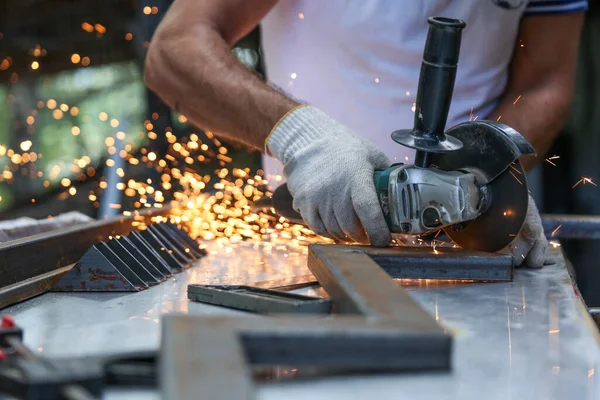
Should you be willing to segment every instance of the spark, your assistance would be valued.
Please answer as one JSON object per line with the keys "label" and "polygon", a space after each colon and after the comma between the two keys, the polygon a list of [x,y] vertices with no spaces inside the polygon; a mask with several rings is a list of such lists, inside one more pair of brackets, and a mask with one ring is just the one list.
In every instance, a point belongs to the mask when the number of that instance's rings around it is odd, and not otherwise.
{"label": "spark", "polygon": [[523,95],[519,95],[513,103],[513,105],[517,105],[516,104],[522,96]]}
{"label": "spark", "polygon": [[71,62],[74,64],[78,64],[81,60],[81,56],[79,54],[75,53],[74,52],[71,56]]}
{"label": "spark", "polygon": [[560,158],[560,156],[556,155],[550,157],[545,159],[545,161],[554,166],[556,166],[556,164],[551,160],[555,160]]}
{"label": "spark", "polygon": [[303,13],[299,13],[298,15],[299,19],[304,19],[305,17]]}
{"label": "spark", "polygon": [[579,181],[574,184],[572,188],[574,188],[581,184],[591,184],[595,186],[599,186],[597,184],[593,182],[591,178],[587,177],[582,177]]}
{"label": "spark", "polygon": [[290,79],[295,79],[297,78],[297,74],[295,73],[291,73],[290,77],[292,78]]}
{"label": "spark", "polygon": [[378,83],[380,82],[379,78],[375,78],[375,82]]}
{"label": "spark", "polygon": [[522,185],[522,183],[515,174],[511,171],[509,171],[511,175],[512,175],[514,179]]}
{"label": "spark", "polygon": [[31,68],[32,70],[36,70],[38,69],[40,65],[38,61],[33,61],[31,64]]}
{"label": "spark", "polygon": [[553,231],[551,235],[551,236],[555,236],[561,228],[562,226],[562,224],[560,225],[554,230]]}
{"label": "spark", "polygon": [[549,241],[549,243],[553,248],[557,248],[562,246],[561,245],[559,242],[555,241]]}
{"label": "spark", "polygon": [[511,163],[510,166],[514,171],[521,175],[522,175],[522,172],[514,166],[514,163]]}
{"label": "spark", "polygon": [[501,120],[501,116],[500,115],[497,119],[497,121],[500,121]]}
{"label": "spark", "polygon": [[32,146],[32,141],[28,140],[21,142],[20,145],[21,150],[25,151],[29,151],[29,150]]}

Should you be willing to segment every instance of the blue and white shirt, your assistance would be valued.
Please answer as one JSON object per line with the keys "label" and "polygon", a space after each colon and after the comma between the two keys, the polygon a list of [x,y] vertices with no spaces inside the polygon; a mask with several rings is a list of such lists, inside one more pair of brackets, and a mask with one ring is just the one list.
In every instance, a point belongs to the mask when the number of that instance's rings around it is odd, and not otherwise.
{"label": "blue and white shirt", "polygon": [[[448,127],[475,117],[483,119],[495,108],[506,86],[509,65],[516,42],[521,18],[546,14],[579,12],[587,9],[587,0],[281,0],[262,22],[262,39],[268,79],[297,99],[312,104],[371,140],[388,154],[392,161],[405,162],[412,159],[413,152],[393,142],[389,136],[392,131],[413,126],[413,113],[423,49],[428,29],[427,18],[431,16],[442,16],[466,20],[453,100],[448,119]],[[264,166],[268,176],[282,174],[281,165],[275,160],[265,156]]]}

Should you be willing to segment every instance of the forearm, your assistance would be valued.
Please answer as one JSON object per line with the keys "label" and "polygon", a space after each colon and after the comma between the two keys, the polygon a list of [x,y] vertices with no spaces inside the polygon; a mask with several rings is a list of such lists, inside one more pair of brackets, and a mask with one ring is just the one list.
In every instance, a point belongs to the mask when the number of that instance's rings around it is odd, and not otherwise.
{"label": "forearm", "polygon": [[240,63],[231,52],[229,45],[217,30],[208,24],[199,24],[191,28],[171,25],[157,32],[150,47],[146,61],[145,80],[149,88],[158,94],[164,102],[177,111],[184,114],[193,123],[199,127],[231,138],[256,148],[263,149],[265,139],[278,120],[297,103],[273,89]]}
{"label": "forearm", "polygon": [[493,121],[497,120],[512,127],[523,135],[535,149],[538,157],[526,156],[520,160],[526,170],[543,161],[548,150],[565,122],[572,96],[572,89],[557,84],[543,83],[545,84],[520,91],[509,91],[503,97],[499,105],[488,119]]}

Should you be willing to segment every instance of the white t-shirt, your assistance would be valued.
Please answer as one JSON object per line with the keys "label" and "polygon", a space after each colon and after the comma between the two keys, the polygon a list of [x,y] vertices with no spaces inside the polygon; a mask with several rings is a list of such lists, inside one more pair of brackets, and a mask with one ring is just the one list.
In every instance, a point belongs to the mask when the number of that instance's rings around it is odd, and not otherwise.
{"label": "white t-shirt", "polygon": [[[373,142],[387,154],[393,162],[412,162],[413,151],[394,142],[390,137],[392,131],[413,126],[415,100],[423,51],[428,29],[427,17],[436,16],[462,19],[468,24],[463,31],[461,50],[453,98],[446,127],[474,118],[485,119],[496,106],[506,86],[509,65],[516,42],[520,20],[525,15],[582,11],[587,8],[587,0],[281,0],[261,22],[262,40],[268,80],[299,101],[312,104]],[[282,175],[282,166],[278,161],[265,156],[263,162],[265,171],[272,184],[276,175]]]}

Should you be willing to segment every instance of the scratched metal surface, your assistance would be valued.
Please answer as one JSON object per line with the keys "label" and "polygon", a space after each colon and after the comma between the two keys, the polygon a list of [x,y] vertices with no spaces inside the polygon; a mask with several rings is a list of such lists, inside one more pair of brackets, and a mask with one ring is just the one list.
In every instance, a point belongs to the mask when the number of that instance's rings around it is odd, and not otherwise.
{"label": "scratched metal surface", "polygon": [[[598,378],[600,351],[598,336],[575,292],[563,263],[540,270],[516,270],[514,283],[451,284],[430,282],[412,283],[407,287],[419,303],[455,334],[452,372],[341,377],[258,385],[258,399],[366,399],[600,399],[600,385]],[[46,355],[67,356],[149,349],[159,345],[159,315],[174,311],[202,314],[234,314],[239,312],[190,302],[186,298],[187,283],[233,283],[258,281],[307,274],[305,256],[281,250],[266,250],[247,246],[212,248],[209,256],[192,268],[157,286],[138,293],[105,294],[95,293],[49,293],[6,309],[25,330],[25,343]],[[159,395],[151,391],[108,393],[106,399],[155,399]],[[297,293],[320,293],[312,289],[303,289]]]}

